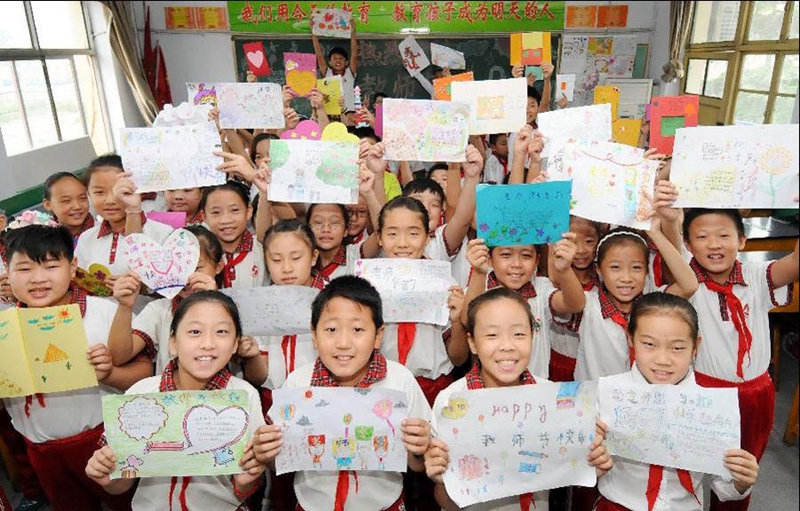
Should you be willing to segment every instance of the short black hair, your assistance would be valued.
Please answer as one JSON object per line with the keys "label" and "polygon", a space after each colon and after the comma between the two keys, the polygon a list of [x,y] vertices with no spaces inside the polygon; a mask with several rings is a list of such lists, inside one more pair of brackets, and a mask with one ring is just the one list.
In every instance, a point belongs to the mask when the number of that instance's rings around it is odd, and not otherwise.
{"label": "short black hair", "polygon": [[72,235],[67,228],[62,226],[52,227],[41,225],[31,225],[16,229],[7,229],[4,233],[4,239],[6,247],[6,261],[10,261],[15,253],[23,254],[33,261],[40,264],[45,262],[48,258],[65,259],[71,263],[74,257],[74,243]]}
{"label": "short black hair", "polygon": [[425,177],[432,180],[432,176],[436,171],[443,170],[447,171],[449,169],[448,164],[444,163],[436,163],[428,170]]}
{"label": "short black hair", "polygon": [[488,140],[490,145],[496,145],[498,141],[499,137],[504,136],[508,137],[508,133],[497,133],[489,135],[489,140]]}
{"label": "short black hair", "polygon": [[266,254],[270,239],[275,235],[285,233],[292,233],[296,234],[305,240],[312,252],[317,249],[316,239],[314,234],[309,225],[296,218],[284,219],[273,225],[266,231],[263,241],[263,247]]}
{"label": "short black hair", "polygon": [[374,286],[363,278],[349,275],[344,275],[334,279],[317,295],[312,304],[311,325],[312,331],[316,329],[324,309],[329,302],[335,298],[343,298],[369,308],[377,332],[383,325],[382,304],[381,296]]}
{"label": "short black hair", "polygon": [[254,137],[251,144],[249,154],[251,160],[255,165],[255,159],[258,145],[261,141],[266,140],[277,140],[280,138],[275,135],[270,133],[260,133]]}
{"label": "short black hair", "polygon": [[100,156],[91,161],[84,174],[84,182],[88,188],[88,186],[94,173],[102,168],[106,167],[117,168],[120,172],[124,171],[123,163],[121,157],[115,153],[109,153]]}
{"label": "short black hair", "polygon": [[217,191],[231,191],[237,194],[241,198],[243,203],[246,207],[250,206],[249,189],[244,184],[234,181],[227,181],[226,183],[219,185],[205,188],[199,207],[200,211],[205,211],[207,203],[208,197]]}
{"label": "short black hair", "polygon": [[613,229],[608,232],[599,240],[597,248],[596,261],[598,266],[602,263],[610,249],[622,245],[628,245],[636,247],[642,252],[643,258],[647,261],[649,258],[649,249],[647,243],[642,236],[630,229],[623,226]]}
{"label": "short black hair", "polygon": [[333,55],[338,55],[336,54],[343,56],[345,60],[349,60],[349,55],[347,51],[342,47],[338,46],[332,47],[328,54],[328,61],[330,61]]}
{"label": "short black hair", "polygon": [[424,205],[416,198],[404,196],[398,196],[386,203],[381,209],[378,221],[378,233],[382,232],[384,227],[386,214],[395,209],[407,209],[420,215],[426,231],[428,230],[430,220],[428,212]]}
{"label": "short black hair", "polygon": [[406,184],[402,191],[403,196],[408,196],[420,193],[429,192],[439,196],[444,206],[446,198],[445,192],[439,183],[429,178],[425,178],[412,181]]}
{"label": "short black hair", "polygon": [[667,293],[661,292],[652,292],[639,297],[633,304],[630,314],[630,318],[627,329],[632,339],[635,334],[639,321],[643,317],[651,315],[672,315],[677,316],[685,322],[690,329],[690,333],[694,346],[696,346],[699,333],[699,323],[697,311],[689,301],[681,297]]}
{"label": "short black hair", "polygon": [[70,172],[59,172],[51,175],[47,178],[44,184],[43,189],[43,196],[44,200],[51,200],[52,194],[52,187],[60,181],[64,179],[73,179],[75,180],[85,187],[86,185],[84,181],[80,178],[74,174]]}
{"label": "short black hair", "polygon": [[238,309],[232,298],[218,291],[214,290],[212,291],[199,291],[190,295],[182,301],[175,311],[170,326],[170,336],[175,336],[179,325],[183,318],[194,305],[200,303],[217,303],[221,305],[231,317],[235,327],[236,339],[239,340],[242,336],[242,325]]}
{"label": "short black hair", "polygon": [[711,214],[721,215],[729,218],[735,224],[737,231],[739,237],[745,237],[745,232],[743,218],[737,209],[715,209],[691,208],[684,211],[683,236],[685,240],[689,240],[689,233],[692,222],[703,215],[713,215]]}
{"label": "short black hair", "polygon": [[373,95],[372,103],[374,104],[377,100],[379,98],[388,98],[388,96],[386,93],[382,92],[378,92]]}
{"label": "short black hair", "polygon": [[363,127],[356,127],[351,131],[355,135],[360,139],[366,138],[374,140],[376,144],[382,140],[375,132],[373,128],[368,126]]}
{"label": "short black hair", "polygon": [[537,104],[541,104],[541,93],[535,87],[529,86],[527,88],[527,97],[529,98],[533,98],[536,100]]}

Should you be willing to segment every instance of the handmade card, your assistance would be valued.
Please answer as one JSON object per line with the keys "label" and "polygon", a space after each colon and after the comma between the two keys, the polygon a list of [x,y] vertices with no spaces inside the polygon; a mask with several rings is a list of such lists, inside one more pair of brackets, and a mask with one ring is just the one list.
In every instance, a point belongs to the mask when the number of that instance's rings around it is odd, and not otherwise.
{"label": "handmade card", "polygon": [[314,89],[317,83],[317,63],[315,54],[311,53],[300,53],[288,52],[283,54],[286,83],[290,89],[299,97],[305,97]]}
{"label": "handmade card", "polygon": [[403,65],[411,77],[418,74],[429,66],[430,62],[424,51],[416,41],[412,35],[408,35],[398,46]]}
{"label": "handmade card", "polygon": [[730,471],[722,464],[725,450],[740,448],[740,420],[738,395],[735,388],[705,388],[694,384],[666,385],[637,384],[611,377],[598,379],[599,416],[609,428],[604,442],[610,454],[641,462],[717,475],[730,478]]}
{"label": "handmade card", "polygon": [[460,70],[466,67],[464,54],[463,53],[448,47],[434,43],[431,43],[431,60],[433,64],[442,68],[448,68],[451,70]]}
{"label": "handmade card", "polygon": [[256,76],[269,76],[271,71],[266,54],[266,52],[262,41],[255,41],[257,42],[244,43],[242,47],[249,70]]}
{"label": "handmade card", "polygon": [[342,111],[342,107],[340,103],[342,96],[342,79],[339,75],[335,77],[322,78],[317,80],[317,89],[323,94],[323,110],[329,115],[341,115]]}
{"label": "handmade card", "polygon": [[186,219],[187,215],[186,212],[156,211],[150,211],[145,214],[147,219],[170,226],[174,229],[180,229],[186,226]]}
{"label": "handmade card", "polygon": [[391,161],[452,162],[464,162],[469,133],[469,108],[466,104],[444,101],[395,99],[385,98],[383,104],[383,142],[385,146],[384,159]]}
{"label": "handmade card", "polygon": [[512,79],[465,82],[456,81],[452,83],[452,101],[464,103],[470,106],[470,135],[518,132],[526,123],[527,83],[525,78],[512,78]]}
{"label": "handmade card", "polygon": [[683,96],[655,97],[651,100],[650,117],[650,148],[656,148],[659,154],[672,155],[676,131],[681,128],[694,127],[698,125],[699,105],[699,96],[693,95]]}
{"label": "handmade card", "polygon": [[794,200],[798,193],[798,140],[796,129],[791,126],[774,125],[701,127],[677,130],[670,179],[680,189],[677,207],[797,209],[799,204]]}
{"label": "handmade card", "polygon": [[37,393],[45,394],[98,386],[94,368],[85,356],[89,345],[78,304],[42,308],[13,308],[0,312],[0,351],[3,355],[0,359],[0,398],[25,396]]}
{"label": "handmade card", "polygon": [[341,38],[350,39],[353,20],[352,11],[340,9],[323,9],[319,8],[311,11],[310,21],[312,34],[324,37]]}
{"label": "handmade card", "polygon": [[244,333],[248,335],[261,336],[277,336],[310,333],[312,303],[319,291],[307,286],[270,286],[264,287],[226,289],[221,290],[236,302],[240,316]]}
{"label": "handmade card", "polygon": [[72,282],[87,292],[90,296],[109,297],[113,295],[112,285],[109,280],[111,273],[107,267],[99,263],[95,263],[89,266],[88,270],[81,268],[77,268],[76,275]]}
{"label": "handmade card", "polygon": [[273,140],[270,146],[271,167],[272,173],[269,189],[269,200],[275,202],[326,203],[356,204],[358,200],[358,145],[347,142],[304,140]]}
{"label": "handmade card", "polygon": [[642,120],[640,119],[630,119],[618,118],[612,122],[612,137],[614,142],[627,145],[634,147],[637,147],[641,130]]}
{"label": "handmade card", "polygon": [[405,392],[382,388],[324,387],[282,388],[273,390],[273,404],[268,413],[274,424],[281,426],[283,433],[283,446],[275,461],[276,474],[300,471],[338,471],[343,470],[405,472],[407,465],[407,451],[402,441],[401,422],[409,415]]}
{"label": "handmade card", "polygon": [[214,155],[220,144],[219,134],[213,122],[207,122],[202,124],[172,127],[154,128],[121,128],[120,133],[120,153],[125,170],[132,173],[131,178],[137,186],[137,193],[218,185],[225,182],[225,174],[216,170],[216,166],[222,163],[222,158]]}
{"label": "handmade card", "polygon": [[320,140],[322,136],[322,130],[317,122],[310,120],[305,120],[299,122],[295,128],[281,132],[280,139],[289,140]]}
{"label": "handmade card", "polygon": [[216,85],[220,123],[222,129],[283,129],[286,125],[283,113],[283,103],[281,86],[276,83],[225,83]]}
{"label": "handmade card", "polygon": [[473,72],[462,73],[446,77],[438,78],[433,80],[434,94],[434,99],[439,100],[450,101],[452,96],[451,91],[451,84],[456,81],[470,82],[474,80]]}
{"label": "handmade card", "polygon": [[443,478],[448,495],[461,508],[506,497],[566,486],[593,486],[596,482],[595,468],[590,466],[586,459],[595,435],[596,382],[576,382],[554,383],[540,381],[533,385],[471,390],[452,393],[445,408],[436,411],[435,421],[438,437],[448,445],[450,462]]}
{"label": "handmade card", "polygon": [[618,87],[610,85],[599,85],[594,88],[594,105],[607,103],[611,105],[611,110],[612,122],[618,118],[618,114],[620,97],[620,91]]}
{"label": "handmade card", "polygon": [[644,150],[625,145],[606,142],[568,139],[565,143],[555,145],[548,162],[547,173],[548,181],[573,180],[571,210],[572,214],[596,221],[646,230],[650,229],[650,215],[652,208],[646,195],[653,196],[659,161],[644,159]]}
{"label": "handmade card", "polygon": [[216,84],[199,82],[201,83],[190,83],[186,82],[188,101],[196,105],[204,105],[206,104],[215,107],[217,106],[217,93]]}
{"label": "handmade card", "polygon": [[141,233],[128,235],[123,240],[121,249],[128,261],[129,267],[141,277],[142,282],[154,291],[167,298],[172,298],[182,291],[186,284],[190,275],[196,271],[200,255],[200,247],[197,238],[190,232],[184,229],[177,229],[170,234],[163,246],[154,240]]}
{"label": "handmade card", "polygon": [[543,72],[542,67],[538,66],[525,66],[524,75],[527,77],[532,75],[535,81],[543,80],[544,76]]}
{"label": "handmade card", "polygon": [[443,261],[402,259],[383,259],[364,259],[356,261],[356,275],[369,280],[380,293],[383,301],[383,313],[385,322],[392,323],[410,322],[446,325],[449,320],[449,311],[447,303],[450,294],[449,287],[456,285],[450,270],[450,263]]}
{"label": "handmade card", "polygon": [[522,53],[521,60],[522,65],[540,66],[544,62],[552,63],[551,48],[551,36],[549,32],[532,32],[521,34]]}
{"label": "handmade card", "polygon": [[212,107],[209,103],[196,105],[191,102],[182,102],[176,108],[167,103],[164,107],[158,114],[156,118],[153,122],[152,127],[170,127],[205,124],[209,122],[209,114]]}
{"label": "handmade card", "polygon": [[603,141],[612,141],[612,122],[610,105],[603,104],[584,107],[567,108],[549,112],[542,112],[537,117],[538,130],[544,136],[545,146],[541,156],[547,157],[552,154],[551,148],[554,142],[561,139],[562,144],[566,139],[571,138],[579,139],[584,138]]}
{"label": "handmade card", "polygon": [[556,101],[560,100],[562,96],[566,97],[567,101],[572,102],[574,97],[576,74],[557,74],[557,84],[555,97]]}
{"label": "handmade card", "polygon": [[180,391],[145,394],[109,395],[102,397],[106,438],[117,459],[117,466],[111,475],[112,479],[126,478],[227,475],[243,472],[238,463],[251,436],[248,432],[251,421],[248,394],[243,390],[220,390],[216,391]]}
{"label": "handmade card", "polygon": [[562,234],[569,231],[569,222],[571,183],[567,181],[546,183],[507,185],[478,185],[476,198],[477,202],[477,225],[478,236],[484,239],[488,246],[507,246],[533,244],[554,243],[561,239]]}

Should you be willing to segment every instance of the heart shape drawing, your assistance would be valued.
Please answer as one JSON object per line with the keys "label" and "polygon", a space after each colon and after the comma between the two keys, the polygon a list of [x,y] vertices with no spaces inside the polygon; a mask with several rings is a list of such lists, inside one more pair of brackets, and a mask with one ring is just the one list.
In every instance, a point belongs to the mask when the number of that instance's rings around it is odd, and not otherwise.
{"label": "heart shape drawing", "polygon": [[305,97],[316,87],[317,81],[316,73],[311,71],[289,71],[286,75],[286,83],[298,96]]}
{"label": "heart shape drawing", "polygon": [[233,405],[218,411],[211,407],[204,404],[192,406],[186,413],[183,420],[183,432],[188,445],[184,452],[188,454],[196,454],[216,451],[234,444],[243,438],[249,424],[249,415],[242,407]]}
{"label": "heart shape drawing", "polygon": [[320,140],[322,133],[320,126],[315,121],[309,120],[303,120],[294,129],[285,131],[280,136],[281,139],[294,140]]}
{"label": "heart shape drawing", "polygon": [[246,57],[255,67],[260,68],[264,61],[264,55],[262,51],[256,51],[254,52],[250,52],[246,53]]}
{"label": "heart shape drawing", "polygon": [[334,122],[327,125],[322,132],[322,136],[321,140],[325,141],[348,142],[357,144],[360,143],[360,139],[355,135],[348,132],[347,127],[342,123],[338,122]]}
{"label": "heart shape drawing", "polygon": [[177,229],[171,233],[163,246],[152,239],[142,234],[133,234],[124,238],[123,247],[123,252],[128,261],[129,267],[138,274],[146,285],[163,296],[170,299],[177,295],[186,284],[190,275],[195,272],[199,260],[200,252],[199,242],[193,234],[183,229]]}

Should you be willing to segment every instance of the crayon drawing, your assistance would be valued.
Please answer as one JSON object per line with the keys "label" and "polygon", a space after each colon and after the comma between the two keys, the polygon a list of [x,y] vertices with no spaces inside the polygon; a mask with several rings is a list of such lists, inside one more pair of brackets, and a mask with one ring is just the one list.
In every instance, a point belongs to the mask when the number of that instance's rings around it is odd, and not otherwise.
{"label": "crayon drawing", "polygon": [[591,140],[608,141],[612,140],[612,120],[611,106],[607,104],[602,104],[590,106],[563,109],[550,112],[543,112],[537,116],[538,129],[544,137],[545,146],[542,152],[543,158],[553,155],[553,146],[557,143],[563,143],[567,138],[578,139],[586,138]]}
{"label": "crayon drawing", "polygon": [[311,13],[311,28],[313,34],[324,37],[341,38],[350,39],[351,29],[353,22],[352,12],[341,9],[326,9],[316,8]]}
{"label": "crayon drawing", "polygon": [[[281,86],[276,83],[217,83],[216,87],[218,100],[220,127],[224,129],[251,129],[255,128],[268,129],[282,129],[286,126],[283,111],[283,103]],[[316,84],[316,76],[313,83]]]}
{"label": "crayon drawing", "polygon": [[111,274],[110,270],[102,264],[94,263],[89,266],[88,270],[78,267],[73,283],[77,285],[87,292],[90,296],[110,297],[113,293],[109,278]]}
{"label": "crayon drawing", "polygon": [[385,98],[383,105],[383,141],[385,145],[385,159],[391,161],[460,162],[465,160],[465,151],[469,134],[469,107],[465,104],[444,101],[410,100]]}
{"label": "crayon drawing", "polygon": [[182,291],[188,280],[190,275],[196,271],[200,253],[200,247],[197,238],[189,231],[182,229],[177,229],[170,234],[163,246],[152,239],[142,234],[134,234],[124,237],[121,249],[127,258],[130,269],[136,272],[147,286],[167,298],[172,298]]}
{"label": "crayon drawing", "polygon": [[188,100],[195,105],[209,105],[215,107],[217,106],[217,95],[216,84],[210,83],[186,83]]}
{"label": "crayon drawing", "polygon": [[316,85],[317,81],[316,56],[312,53],[284,53],[284,66],[286,77],[286,84],[298,97],[306,97]]}
{"label": "crayon drawing", "polygon": [[431,43],[431,60],[434,65],[444,68],[446,67],[452,70],[460,70],[466,67],[464,54],[463,53],[446,46],[440,45],[435,43]]}
{"label": "crayon drawing", "polygon": [[525,115],[527,100],[527,87],[525,78],[511,78],[513,79],[476,81],[469,82],[455,81],[451,83],[452,91],[452,101],[468,104],[470,108],[470,135],[517,132],[525,123]]}

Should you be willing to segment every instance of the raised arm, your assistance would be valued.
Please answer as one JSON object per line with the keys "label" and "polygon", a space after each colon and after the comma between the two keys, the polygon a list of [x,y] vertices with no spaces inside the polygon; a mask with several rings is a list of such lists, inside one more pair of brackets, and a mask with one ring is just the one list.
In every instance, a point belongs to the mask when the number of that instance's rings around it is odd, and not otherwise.
{"label": "raised arm", "polygon": [[773,264],[771,273],[773,284],[776,288],[782,287],[793,282],[797,282],[800,271],[798,267],[800,260],[798,253],[798,244],[796,243],[793,253],[780,259]]}
{"label": "raised arm", "polygon": [[529,125],[525,125],[519,132],[515,139],[513,147],[514,155],[512,166],[509,177],[508,184],[522,184],[524,181],[524,175],[525,171],[524,167],[530,142],[533,136],[533,130]]}
{"label": "raised arm", "polygon": [[468,242],[466,257],[472,269],[461,315],[461,324],[467,324],[467,313],[469,305],[472,301],[485,292],[487,275],[489,271],[489,261],[490,257],[489,250],[483,239],[477,238]]}
{"label": "raised arm", "polygon": [[572,267],[572,263],[577,248],[575,244],[577,234],[569,232],[562,234],[563,238],[552,247],[551,255],[548,259],[549,272],[552,280],[556,283],[559,290],[555,292],[551,303],[554,311],[559,315],[565,316],[583,311],[585,306],[585,294],[582,286]]}
{"label": "raised arm", "polygon": [[312,33],[312,42],[318,65],[320,72],[323,77],[327,74],[328,65],[322,48],[318,38],[315,34]]}
{"label": "raised arm", "polygon": [[358,47],[356,35],[356,26],[355,21],[353,18],[351,30],[350,47],[350,60],[349,64],[351,72],[355,78],[357,74],[358,62]]}
{"label": "raised arm", "polygon": [[468,231],[475,212],[476,202],[476,187],[480,180],[480,175],[483,168],[483,162],[477,149],[470,144],[466,151],[466,162],[462,164],[465,175],[465,180],[454,215],[445,227],[445,236],[448,254],[454,254],[459,250]]}
{"label": "raised arm", "polygon": [[461,173],[460,164],[452,162],[448,164],[447,176],[446,193],[445,219],[448,223],[455,213],[460,198],[461,190]]}
{"label": "raised arm", "polygon": [[543,72],[543,89],[541,99],[539,106],[539,112],[546,112],[550,110],[551,92],[552,86],[551,79],[554,68],[553,64],[548,62],[543,62],[541,67]]}
{"label": "raised arm", "polygon": [[671,273],[674,283],[668,286],[665,291],[666,292],[688,299],[692,297],[697,290],[699,286],[696,276],[690,266],[674,246],[669,241],[661,230],[661,221],[660,217],[656,216],[652,219],[651,229],[648,234],[660,253],[664,262]]}

